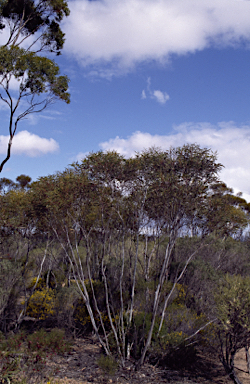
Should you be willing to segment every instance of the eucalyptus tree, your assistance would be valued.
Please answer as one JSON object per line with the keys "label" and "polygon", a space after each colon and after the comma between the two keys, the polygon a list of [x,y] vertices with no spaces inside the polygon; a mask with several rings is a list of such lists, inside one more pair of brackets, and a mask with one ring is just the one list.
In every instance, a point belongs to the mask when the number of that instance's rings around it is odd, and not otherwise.
{"label": "eucalyptus tree", "polygon": [[[138,366],[142,365],[150,346],[157,316],[162,316],[158,329],[159,335],[163,323],[166,309],[176,285],[182,278],[189,264],[200,249],[210,243],[212,233],[222,236],[234,233],[241,226],[247,226],[247,219],[241,209],[229,204],[228,196],[232,191],[225,186],[220,180],[218,174],[222,167],[216,160],[216,155],[209,150],[201,148],[197,145],[186,145],[178,148],[172,148],[168,151],[153,149],[146,151],[140,156],[141,162],[141,167],[144,171],[144,177],[149,186],[145,206],[146,214],[159,228],[161,233],[167,236],[168,240],[164,256],[161,261],[157,283],[154,295],[151,324]],[[182,231],[195,226],[197,233],[203,240],[191,254],[187,255],[182,266],[175,277],[170,291],[163,299],[162,294],[164,285],[168,278],[168,273],[175,244]]]}
{"label": "eucalyptus tree", "polygon": [[[175,288],[183,277],[190,263],[203,247],[208,246],[218,236],[224,238],[240,231],[247,223],[246,209],[236,203],[231,191],[220,180],[218,174],[223,165],[217,163],[215,154],[196,145],[186,145],[179,148],[172,148],[166,151],[154,148],[137,155],[133,158],[127,159],[114,152],[100,152],[91,154],[79,164],[74,164],[63,172],[43,178],[33,184],[30,192],[34,216],[37,217],[37,228],[44,229],[48,236],[60,245],[69,266],[67,273],[69,283],[76,285],[85,305],[93,327],[106,353],[110,355],[115,350],[122,365],[137,348],[134,338],[134,332],[138,315],[144,318],[142,325],[150,318],[149,329],[143,333],[139,350],[138,368],[143,363],[154,337],[161,337],[166,312]],[[197,241],[192,242],[191,252],[185,252],[174,277],[170,273],[176,242],[183,233],[191,235],[191,232],[197,236]]]}
{"label": "eucalyptus tree", "polygon": [[[86,306],[94,330],[107,354],[111,354],[109,335],[110,329],[115,340],[116,349],[121,363],[125,362],[125,332],[123,319],[124,313],[123,307],[124,303],[123,291],[124,287],[124,265],[125,261],[124,250],[125,233],[121,210],[125,210],[122,199],[125,159],[115,153],[99,153],[90,155],[81,165],[75,165],[61,174],[54,175],[53,188],[47,197],[48,217],[49,225],[62,248],[70,265],[70,271]],[[117,271],[112,264],[120,265]],[[100,284],[102,288],[102,294],[100,290]]]}
{"label": "eucalyptus tree", "polygon": [[30,188],[31,184],[30,186],[31,180],[32,180],[30,176],[22,174],[20,175],[16,178],[17,186],[18,187],[22,189],[26,189]]}
{"label": "eucalyptus tree", "polygon": [[8,191],[15,188],[16,184],[10,179],[3,177],[4,178],[0,178],[0,193],[3,194]]}
{"label": "eucalyptus tree", "polygon": [[11,153],[12,142],[17,130],[18,123],[32,113],[37,113],[42,111],[52,103],[57,100],[62,100],[69,104],[68,84],[69,80],[67,76],[61,76],[59,73],[59,67],[54,61],[42,55],[42,53],[51,52],[58,55],[63,47],[64,39],[64,35],[60,27],[60,23],[64,16],[69,16],[69,11],[66,0],[1,0],[0,5],[0,29],[5,32],[3,36],[7,36],[6,40],[0,48],[0,85],[2,89],[0,96],[1,102],[6,106],[9,111],[8,133],[9,137],[6,156],[0,165],[0,173],[3,167],[10,157]]}
{"label": "eucalyptus tree", "polygon": [[48,51],[60,54],[62,48],[65,40],[64,35],[60,27],[60,23],[64,16],[69,16],[69,9],[66,0],[1,0],[0,5],[0,30],[8,30],[5,46],[20,46],[25,41],[27,50],[37,52]]}

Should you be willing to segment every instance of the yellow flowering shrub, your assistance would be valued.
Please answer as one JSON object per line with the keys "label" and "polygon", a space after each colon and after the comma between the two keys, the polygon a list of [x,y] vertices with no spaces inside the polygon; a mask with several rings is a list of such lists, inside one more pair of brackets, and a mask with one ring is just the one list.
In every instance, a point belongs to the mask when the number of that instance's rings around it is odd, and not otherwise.
{"label": "yellow flowering shrub", "polygon": [[46,285],[44,279],[40,278],[39,278],[37,282],[37,279],[37,277],[36,277],[32,278],[32,279],[28,287],[30,289],[34,287],[36,283],[37,283],[36,287],[36,291],[37,289],[41,289],[45,288]]}
{"label": "yellow flowering shrub", "polygon": [[44,288],[40,290],[36,290],[32,295],[28,303],[26,314],[29,316],[34,317],[40,320],[45,320],[47,317],[52,316],[55,314],[55,296],[53,290],[50,288]]}

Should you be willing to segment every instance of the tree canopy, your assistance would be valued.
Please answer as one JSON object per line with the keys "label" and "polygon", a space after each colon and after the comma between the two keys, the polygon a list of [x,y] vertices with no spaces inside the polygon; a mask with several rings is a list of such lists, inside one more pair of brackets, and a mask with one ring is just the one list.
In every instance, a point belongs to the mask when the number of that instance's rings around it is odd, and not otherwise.
{"label": "tree canopy", "polygon": [[[60,75],[58,66],[53,60],[41,55],[49,51],[57,54],[60,54],[64,41],[64,35],[60,28],[60,23],[64,16],[69,16],[69,10],[66,2],[62,0],[41,1],[29,0],[2,0],[0,3],[0,29],[9,29],[9,36],[5,44],[0,47],[0,85],[2,89],[0,93],[0,98],[9,110],[9,124],[8,129],[9,139],[6,156],[0,165],[0,173],[3,167],[10,157],[12,144],[17,128],[18,123],[30,114],[40,112],[57,100],[62,100],[69,104],[70,100],[68,89],[69,78],[64,75]],[[18,81],[18,90],[12,87],[13,81]]]}
{"label": "tree canopy", "polygon": [[9,36],[4,46],[20,46],[26,39],[28,41],[26,50],[37,52],[48,50],[57,54],[58,55],[63,47],[64,41],[64,34],[59,26],[64,16],[69,16],[69,9],[66,1],[62,0],[0,0],[0,29],[9,29]]}
{"label": "tree canopy", "polygon": [[[148,357],[153,361],[174,361],[180,350],[188,351],[189,343],[209,343],[232,379],[237,381],[237,377],[232,373],[234,356],[238,348],[249,344],[250,337],[249,322],[249,289],[244,289],[244,285],[249,283],[246,277],[250,273],[249,252],[249,242],[246,233],[249,222],[249,205],[242,197],[238,196],[220,180],[219,173],[222,167],[214,153],[197,145],[186,145],[164,151],[158,148],[152,148],[128,159],[115,152],[99,152],[88,155],[82,162],[73,164],[62,172],[43,177],[32,183],[28,175],[19,175],[15,183],[5,178],[0,179],[0,273],[4,274],[3,298],[0,304],[0,330],[7,331],[21,326],[27,316],[40,324],[59,324],[70,332],[94,331],[106,354],[116,356],[122,367],[132,355],[138,370]],[[20,296],[24,298],[21,304]]]}

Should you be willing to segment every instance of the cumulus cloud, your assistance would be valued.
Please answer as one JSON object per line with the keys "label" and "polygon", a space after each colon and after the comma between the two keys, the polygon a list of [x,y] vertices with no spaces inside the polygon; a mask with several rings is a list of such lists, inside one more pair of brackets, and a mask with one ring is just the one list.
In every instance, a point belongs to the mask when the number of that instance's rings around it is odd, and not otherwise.
{"label": "cumulus cloud", "polygon": [[170,96],[165,92],[160,91],[162,90],[152,90],[151,87],[151,79],[152,78],[148,77],[147,82],[147,92],[145,89],[143,90],[141,95],[141,99],[146,99],[148,94],[150,98],[155,100],[156,101],[161,104],[165,104],[170,98]]}
{"label": "cumulus cloud", "polygon": [[234,46],[243,42],[249,44],[250,36],[250,1],[222,0],[103,0],[90,1],[86,0],[76,0],[69,2],[71,13],[64,23],[64,29],[67,37],[65,48],[68,54],[77,58],[82,65],[86,66],[91,65],[93,70],[92,74],[110,75],[128,71],[140,62],[153,60],[165,63],[173,54],[181,55],[201,50],[212,45],[223,46]]}
{"label": "cumulus cloud", "polygon": [[155,98],[155,100],[161,104],[165,104],[168,99],[169,101],[169,97],[170,98],[168,94],[159,90],[154,90],[153,93],[153,98]]}
{"label": "cumulus cloud", "polygon": [[196,143],[204,147],[209,148],[213,151],[217,151],[218,157],[218,161],[224,165],[221,175],[222,180],[224,181],[237,192],[242,191],[245,198],[250,202],[250,170],[249,166],[250,162],[250,125],[244,125],[238,126],[232,122],[222,122],[215,125],[205,122],[200,123],[184,123],[175,127],[172,134],[162,135],[153,134],[137,131],[125,139],[118,136],[106,142],[100,143],[100,147],[104,150],[115,150],[127,157],[133,156],[136,151],[140,152],[145,149],[153,146],[167,149],[171,146],[175,147],[180,146],[186,143]]}
{"label": "cumulus cloud", "polygon": [[[31,157],[36,157],[55,152],[59,149],[59,144],[52,138],[48,139],[40,137],[25,130],[17,133],[13,139],[12,150],[12,155],[25,155]],[[9,137],[7,136],[0,135],[0,154],[6,154],[7,146],[8,145]]]}

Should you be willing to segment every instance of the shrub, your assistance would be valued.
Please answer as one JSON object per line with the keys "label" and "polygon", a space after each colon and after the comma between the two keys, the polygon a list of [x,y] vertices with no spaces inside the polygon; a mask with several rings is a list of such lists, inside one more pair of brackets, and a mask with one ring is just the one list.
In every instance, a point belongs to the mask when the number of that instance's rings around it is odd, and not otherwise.
{"label": "shrub", "polygon": [[117,369],[118,365],[114,358],[110,356],[102,355],[101,356],[97,362],[100,369],[106,374],[110,375],[114,375]]}
{"label": "shrub", "polygon": [[70,343],[66,340],[64,331],[59,329],[54,329],[50,332],[47,332],[43,329],[27,336],[25,332],[20,332],[15,335],[11,335],[6,339],[1,338],[0,343],[0,379],[4,380],[11,379],[11,383],[17,377],[24,376],[27,378],[35,376],[39,383],[39,377],[42,377],[44,369],[46,365],[46,358],[50,355],[60,354],[70,350]]}
{"label": "shrub", "polygon": [[58,329],[56,328],[47,333],[44,329],[42,329],[32,334],[28,335],[27,340],[28,349],[33,352],[39,350],[42,352],[46,353],[46,352],[55,354],[61,354],[69,351],[70,347],[69,343],[66,339],[64,330]]}
{"label": "shrub", "polygon": [[55,313],[55,296],[54,291],[50,288],[43,288],[43,289],[35,291],[30,298],[29,302],[28,302],[26,314],[29,316],[34,317],[40,320],[44,320],[49,317],[54,315]]}

